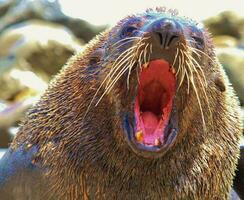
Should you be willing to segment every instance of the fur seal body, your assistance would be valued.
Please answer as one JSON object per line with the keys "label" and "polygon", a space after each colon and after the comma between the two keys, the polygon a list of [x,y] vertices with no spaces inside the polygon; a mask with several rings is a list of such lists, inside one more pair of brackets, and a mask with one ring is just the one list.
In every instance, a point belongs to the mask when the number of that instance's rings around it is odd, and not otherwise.
{"label": "fur seal body", "polygon": [[[12,174],[7,173],[1,183],[5,196],[12,195],[12,199],[29,199],[35,200],[44,198],[68,200],[89,199],[135,199],[139,200],[150,199],[206,199],[228,199],[239,154],[239,140],[241,133],[241,123],[238,102],[225,74],[214,53],[214,47],[208,32],[192,21],[176,15],[172,12],[166,12],[162,7],[144,13],[130,16],[122,20],[114,27],[106,31],[88,44],[83,52],[73,57],[52,83],[40,100],[29,112],[17,136],[11,146],[1,165],[5,166],[14,159],[24,159],[28,163],[14,169]],[[12,185],[17,183],[24,175],[30,177],[22,185],[18,185],[18,190],[11,193]]]}

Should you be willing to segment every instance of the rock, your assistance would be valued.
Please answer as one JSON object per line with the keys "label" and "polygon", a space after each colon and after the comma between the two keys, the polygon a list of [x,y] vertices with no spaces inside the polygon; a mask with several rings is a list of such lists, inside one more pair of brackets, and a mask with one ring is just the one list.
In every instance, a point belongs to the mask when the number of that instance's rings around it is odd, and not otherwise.
{"label": "rock", "polygon": [[22,119],[23,119],[27,110],[37,101],[38,97],[34,97],[36,98],[29,98],[25,100],[19,101],[15,103],[0,102],[0,148],[7,147],[8,147],[8,145],[12,140],[14,136],[15,130],[19,127],[17,127]]}
{"label": "rock", "polygon": [[53,22],[61,24],[71,29],[76,36],[86,42],[88,41],[100,32],[106,28],[105,26],[94,26],[85,21],[81,19],[76,19],[68,16],[63,13],[60,5],[57,0],[34,0],[36,1],[30,0],[14,0],[11,6],[2,18],[0,18],[0,32],[11,25],[15,24],[31,19],[41,19],[41,20]]}
{"label": "rock", "polygon": [[65,17],[60,10],[60,6],[58,2],[59,1],[39,0],[34,0],[36,1],[28,0],[13,0],[11,6],[5,14],[0,20],[0,31],[11,25],[30,19],[40,19],[51,20],[63,18]]}
{"label": "rock", "polygon": [[43,92],[46,88],[48,82],[53,75],[57,73],[60,69],[75,52],[81,50],[82,46],[81,42],[65,27],[57,24],[36,20],[31,20],[5,29],[0,36],[0,100],[2,100],[0,103],[0,147],[7,147],[12,138],[9,132],[13,132],[13,126],[17,126],[25,114],[27,110]]}
{"label": "rock", "polygon": [[4,109],[0,110],[0,129],[5,130],[9,129],[11,127],[19,122],[24,116],[26,111],[36,102],[38,98],[36,97],[34,98],[29,98],[25,100],[16,102],[17,103],[5,104],[7,105]]}
{"label": "rock", "polygon": [[[9,142],[11,141],[11,138],[9,134],[8,135],[8,130],[4,125],[4,127],[0,125],[0,148],[5,147],[7,147]],[[2,101],[0,101],[0,113],[4,111],[6,109],[7,109],[8,106],[6,102]]]}
{"label": "rock", "polygon": [[12,138],[10,134],[8,134],[8,130],[6,129],[1,129],[0,127],[0,148],[7,148],[8,146],[12,140]]}
{"label": "rock", "polygon": [[46,88],[48,82],[53,75],[57,73],[60,69],[75,52],[81,50],[82,46],[81,42],[65,27],[57,24],[36,20],[31,20],[24,23],[19,23],[18,25],[12,26],[4,30],[0,36],[0,100],[5,100],[5,102],[0,104],[0,147],[7,147],[12,138],[9,133],[13,131],[13,126],[17,126],[27,110],[33,103],[35,98],[42,94]]}
{"label": "rock", "polygon": [[0,0],[0,17],[4,15],[9,10],[10,6],[14,4],[15,0]]}
{"label": "rock", "polygon": [[216,46],[221,48],[232,47],[237,47],[237,46],[239,43],[239,41],[235,38],[231,36],[225,35],[219,35],[221,36],[217,36],[213,37],[213,41],[215,45]]}
{"label": "rock", "polygon": [[38,20],[30,20],[30,21],[13,26],[5,30],[0,36],[0,81],[0,99],[7,100],[14,100],[16,96],[23,92],[26,94],[33,96],[37,95],[45,89],[48,82],[53,75],[57,73],[60,69],[67,61],[69,57],[77,51],[81,50],[82,45],[68,29],[63,26]]}
{"label": "rock", "polygon": [[210,18],[204,21],[205,26],[206,26],[213,35],[213,36],[222,35],[227,35],[240,39],[243,37],[244,32],[244,19],[240,17],[236,14],[233,12],[229,11],[225,11],[218,15]]}

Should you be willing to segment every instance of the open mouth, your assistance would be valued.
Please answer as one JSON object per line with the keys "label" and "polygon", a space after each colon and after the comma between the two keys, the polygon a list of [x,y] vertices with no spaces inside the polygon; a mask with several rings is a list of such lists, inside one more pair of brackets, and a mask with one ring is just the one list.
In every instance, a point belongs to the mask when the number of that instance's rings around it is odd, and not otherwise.
{"label": "open mouth", "polygon": [[135,108],[134,113],[135,111],[136,124],[135,137],[138,142],[145,145],[152,146],[158,146],[164,143],[165,136],[164,132],[167,125],[169,121],[170,114],[172,109],[173,99],[175,92],[175,88],[176,82],[174,73],[167,62],[163,60],[156,60],[150,62],[146,68],[144,66],[139,78],[139,87],[136,99]]}
{"label": "open mouth", "polygon": [[137,151],[156,152],[165,151],[173,142],[177,134],[177,122],[176,113],[174,107],[174,98],[176,91],[176,79],[175,70],[170,66],[168,62],[162,59],[157,59],[159,60],[154,60],[142,66],[142,70],[139,76],[139,80],[137,93],[134,108],[134,112],[135,122],[129,138],[132,145],[133,149]]}

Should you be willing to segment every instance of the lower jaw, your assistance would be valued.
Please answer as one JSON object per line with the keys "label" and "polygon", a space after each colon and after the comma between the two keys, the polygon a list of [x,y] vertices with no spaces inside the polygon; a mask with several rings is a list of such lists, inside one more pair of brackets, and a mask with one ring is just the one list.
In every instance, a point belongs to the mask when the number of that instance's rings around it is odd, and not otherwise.
{"label": "lower jaw", "polygon": [[176,114],[176,108],[174,105],[174,100],[176,84],[176,78],[171,66],[168,62],[162,59],[160,59],[151,61],[147,64],[142,65],[142,71],[140,72],[136,97],[134,107],[134,122],[130,124],[126,119],[127,135],[128,142],[134,152],[142,156],[155,158],[156,157],[162,157],[172,145],[176,137],[178,130],[178,122]]}
{"label": "lower jaw", "polygon": [[164,131],[164,142],[161,144],[157,146],[150,145],[146,145],[142,143],[138,142],[135,136],[135,120],[130,120],[129,116],[127,115],[124,116],[123,123],[124,130],[126,137],[127,142],[130,147],[133,151],[135,153],[139,156],[150,159],[155,159],[163,157],[170,149],[174,144],[176,140],[178,133],[178,121],[177,110],[174,104],[171,112],[169,121]]}

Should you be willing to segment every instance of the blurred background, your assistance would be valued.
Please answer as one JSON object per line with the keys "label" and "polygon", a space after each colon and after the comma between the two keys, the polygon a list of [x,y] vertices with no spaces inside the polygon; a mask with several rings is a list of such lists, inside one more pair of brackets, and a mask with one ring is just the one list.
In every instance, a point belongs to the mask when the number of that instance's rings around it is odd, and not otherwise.
{"label": "blurred background", "polygon": [[243,114],[244,98],[244,0],[216,0],[212,1],[176,0],[125,0],[119,1],[105,0],[101,1],[93,0],[58,0],[0,0],[0,157],[8,146],[14,136],[18,130],[19,124],[29,107],[35,103],[46,88],[50,80],[60,69],[72,55],[81,50],[85,44],[100,32],[113,25],[120,19],[129,14],[142,11],[149,7],[164,6],[178,10],[180,15],[184,15],[202,22],[209,30],[213,34],[214,42],[217,47],[217,54],[229,77],[237,93],[241,103]]}

